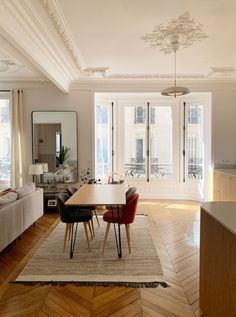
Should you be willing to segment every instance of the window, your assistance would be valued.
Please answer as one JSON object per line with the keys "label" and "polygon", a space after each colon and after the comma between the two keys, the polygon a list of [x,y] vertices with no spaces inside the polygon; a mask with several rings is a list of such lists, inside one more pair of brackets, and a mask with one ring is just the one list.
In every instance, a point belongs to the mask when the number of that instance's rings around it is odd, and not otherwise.
{"label": "window", "polygon": [[200,124],[201,122],[201,117],[202,111],[201,106],[189,106],[188,113],[188,124]]}
{"label": "window", "polygon": [[[201,191],[208,177],[204,172],[204,162],[209,162],[210,155],[206,143],[211,145],[209,134],[206,138],[206,130],[203,126],[210,115],[209,111],[211,103],[210,95],[187,98],[185,103],[182,99],[174,100],[159,96],[152,97],[136,94],[97,93],[101,98],[96,97],[95,124],[95,177],[100,178],[107,177],[107,173],[114,172],[124,173],[128,181],[142,183],[147,182],[147,194],[159,189],[160,183],[175,185],[171,188],[178,197],[178,193]],[[103,97],[110,98],[110,104],[100,102]],[[183,183],[192,181],[192,187],[187,188],[188,184]],[[157,185],[157,189],[153,188]]]}
{"label": "window", "polygon": [[0,91],[0,189],[4,189],[5,188],[10,187],[10,181],[11,161],[11,124],[10,120],[11,116],[10,95],[10,93],[1,93]]}
{"label": "window", "polygon": [[135,124],[144,124],[145,122],[145,113],[146,115],[145,107],[143,107],[137,106],[139,107],[135,107],[135,116],[134,120]]}
{"label": "window", "polygon": [[[132,106],[125,106],[124,113],[125,122],[124,123],[124,141],[125,147],[124,151],[125,161],[124,167],[126,176],[129,177],[150,178],[168,178],[172,177],[172,110],[171,106],[150,106],[147,102],[147,105],[142,107]],[[139,113],[141,119],[141,112],[144,120],[142,125],[137,125],[137,113]],[[149,121],[145,119],[147,116],[147,112],[150,115],[150,128],[148,123]],[[150,152],[148,149],[148,144],[150,147]],[[146,132],[150,130],[150,134]],[[139,123],[142,121],[139,118]],[[135,119],[133,122],[133,115]]]}
{"label": "window", "polygon": [[150,127],[150,168],[151,166],[150,173],[151,177],[163,178],[168,178],[172,176],[172,115],[172,110],[171,106],[152,106],[150,110],[151,115],[156,112],[157,116],[155,121]]}
{"label": "window", "polygon": [[203,106],[196,105],[198,106],[187,105],[186,110],[186,115],[188,119],[185,131],[186,131],[186,158],[185,165],[187,179],[203,179],[203,134],[202,130],[203,128],[202,124],[203,120]]}
{"label": "window", "polygon": [[155,119],[156,121],[155,116],[155,107],[151,107],[151,124],[155,124]]}
{"label": "window", "polygon": [[102,179],[106,178],[109,173],[110,173],[112,169],[111,164],[112,164],[111,149],[111,144],[112,140],[111,133],[111,105],[96,105],[95,118],[96,125],[95,128],[95,169],[96,177]]}
{"label": "window", "polygon": [[[146,108],[144,107],[130,106],[128,105],[124,107],[124,153],[125,161],[124,163],[125,173],[127,177],[146,177],[147,171],[145,161],[144,154],[147,150],[146,141]],[[137,121],[144,124],[137,124],[136,125]]]}

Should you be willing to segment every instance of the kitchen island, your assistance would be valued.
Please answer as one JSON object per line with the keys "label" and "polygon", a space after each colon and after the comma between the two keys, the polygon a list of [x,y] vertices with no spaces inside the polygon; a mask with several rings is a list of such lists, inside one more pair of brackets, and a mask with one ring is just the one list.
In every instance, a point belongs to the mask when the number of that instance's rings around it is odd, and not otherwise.
{"label": "kitchen island", "polygon": [[201,208],[200,256],[200,308],[206,317],[236,317],[236,202],[208,202],[206,203],[202,203]]}

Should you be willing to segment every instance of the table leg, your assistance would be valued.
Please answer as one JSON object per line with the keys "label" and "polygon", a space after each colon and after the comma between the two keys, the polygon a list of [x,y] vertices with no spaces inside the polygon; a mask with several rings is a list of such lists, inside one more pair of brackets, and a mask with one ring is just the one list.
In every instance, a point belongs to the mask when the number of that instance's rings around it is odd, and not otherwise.
{"label": "table leg", "polygon": [[74,222],[72,225],[71,239],[70,254],[70,258],[73,258],[73,255],[75,246],[75,242],[77,233],[78,223],[76,223],[76,228],[74,233]]}
{"label": "table leg", "polygon": [[119,241],[118,246],[119,246],[118,250],[119,248],[118,253],[118,257],[121,258],[122,258],[122,252],[121,239],[120,224],[120,209],[119,211],[120,207],[118,206],[117,206],[118,222],[118,243]]}

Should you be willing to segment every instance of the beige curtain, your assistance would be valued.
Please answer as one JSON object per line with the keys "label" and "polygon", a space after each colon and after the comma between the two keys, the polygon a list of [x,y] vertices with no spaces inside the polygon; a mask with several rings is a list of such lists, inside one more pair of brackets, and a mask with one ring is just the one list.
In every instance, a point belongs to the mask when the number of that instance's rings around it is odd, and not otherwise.
{"label": "beige curtain", "polygon": [[24,128],[23,121],[23,91],[19,89],[12,91],[12,132],[11,155],[11,187],[15,187],[24,185],[25,179],[24,156],[24,149],[24,133],[23,126]]}

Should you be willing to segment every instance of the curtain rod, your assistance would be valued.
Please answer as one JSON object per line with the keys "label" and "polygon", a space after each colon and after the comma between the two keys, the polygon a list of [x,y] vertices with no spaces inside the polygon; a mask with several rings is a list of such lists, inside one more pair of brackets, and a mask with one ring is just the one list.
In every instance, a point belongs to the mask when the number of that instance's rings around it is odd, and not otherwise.
{"label": "curtain rod", "polygon": [[0,92],[11,92],[11,90],[0,90]]}

